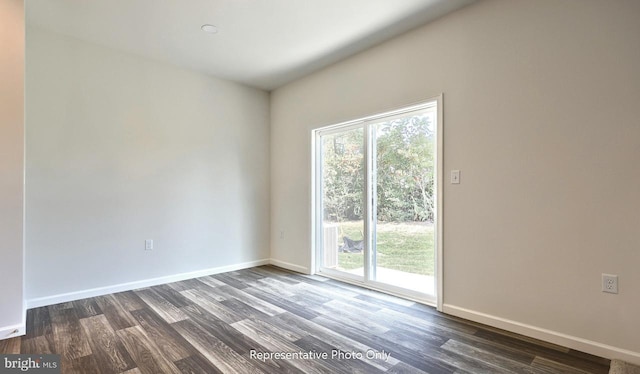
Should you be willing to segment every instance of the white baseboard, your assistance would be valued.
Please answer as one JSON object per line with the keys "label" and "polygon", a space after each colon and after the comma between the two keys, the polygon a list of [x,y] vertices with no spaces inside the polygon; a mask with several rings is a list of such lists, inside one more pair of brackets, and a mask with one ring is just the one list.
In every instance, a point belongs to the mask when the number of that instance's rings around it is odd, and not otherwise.
{"label": "white baseboard", "polygon": [[22,323],[24,324],[11,325],[11,326],[0,327],[0,340],[2,340],[7,339],[27,334],[26,333],[26,323]]}
{"label": "white baseboard", "polygon": [[310,274],[309,269],[306,267],[282,261],[275,259],[271,258],[273,259],[270,259],[270,264],[286,269],[296,272],[306,274]]}
{"label": "white baseboard", "polygon": [[163,284],[185,280],[209,275],[233,271],[270,264],[269,258],[260,260],[218,267],[154,278],[125,283],[102,287],[37,298],[27,300],[27,308],[32,308],[50,305],[114,293],[126,291]]}
{"label": "white baseboard", "polygon": [[443,312],[452,315],[469,320],[512,332],[573,349],[609,359],[618,359],[635,364],[640,365],[640,353],[612,346],[546,329],[491,315],[447,304],[443,304]]}

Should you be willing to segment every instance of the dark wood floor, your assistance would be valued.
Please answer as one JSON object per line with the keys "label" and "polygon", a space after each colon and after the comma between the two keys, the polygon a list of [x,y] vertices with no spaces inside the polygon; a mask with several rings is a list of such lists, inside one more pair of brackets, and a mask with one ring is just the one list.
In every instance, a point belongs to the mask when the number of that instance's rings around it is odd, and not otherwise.
{"label": "dark wood floor", "polygon": [[[273,267],[255,268],[28,310],[27,335],[0,342],[0,353],[54,353],[62,355],[63,373],[378,373],[607,373],[609,364],[607,360],[441,314],[429,307],[320,277],[310,277],[292,273]],[[251,350],[258,352],[326,352],[330,359],[260,360],[251,356]],[[367,359],[367,353],[390,353],[390,358]],[[363,355],[362,359],[349,359],[349,353]],[[330,357],[335,352],[342,355],[339,359]]]}

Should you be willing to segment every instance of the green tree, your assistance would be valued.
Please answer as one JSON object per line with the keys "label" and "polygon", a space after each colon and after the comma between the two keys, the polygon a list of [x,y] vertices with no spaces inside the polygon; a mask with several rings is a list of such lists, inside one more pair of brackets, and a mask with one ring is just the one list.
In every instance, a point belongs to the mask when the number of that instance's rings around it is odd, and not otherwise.
{"label": "green tree", "polygon": [[[376,168],[377,214],[379,220],[394,222],[417,221],[433,221],[434,215],[433,197],[434,189],[434,135],[430,118],[422,114],[381,123],[374,126],[376,150]],[[364,139],[362,129],[355,129],[343,133],[323,136],[323,165],[324,218],[333,221],[362,220],[362,215],[364,180],[364,159],[363,155]]]}
{"label": "green tree", "polygon": [[361,220],[362,216],[364,177],[363,138],[363,129],[355,129],[350,131],[334,135],[323,136],[323,166],[324,218],[332,221]]}
{"label": "green tree", "polygon": [[377,125],[376,133],[377,207],[378,220],[387,221],[433,221],[434,215],[433,209],[434,143],[433,132],[431,128],[430,118],[426,116],[413,116],[399,119]]}

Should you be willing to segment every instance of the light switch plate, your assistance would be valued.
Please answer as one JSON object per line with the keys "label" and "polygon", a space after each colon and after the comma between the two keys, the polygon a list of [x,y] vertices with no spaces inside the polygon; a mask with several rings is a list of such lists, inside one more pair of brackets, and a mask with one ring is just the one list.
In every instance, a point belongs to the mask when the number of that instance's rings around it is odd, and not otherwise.
{"label": "light switch plate", "polygon": [[460,170],[451,170],[451,184],[459,184],[460,182]]}

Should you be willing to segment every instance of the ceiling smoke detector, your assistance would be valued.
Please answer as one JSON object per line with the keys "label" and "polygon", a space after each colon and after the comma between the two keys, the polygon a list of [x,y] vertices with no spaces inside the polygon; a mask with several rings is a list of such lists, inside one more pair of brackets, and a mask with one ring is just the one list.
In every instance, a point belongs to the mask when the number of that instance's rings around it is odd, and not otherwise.
{"label": "ceiling smoke detector", "polygon": [[214,34],[218,32],[218,28],[216,26],[209,24],[205,24],[201,26],[202,31],[203,31],[210,34]]}

